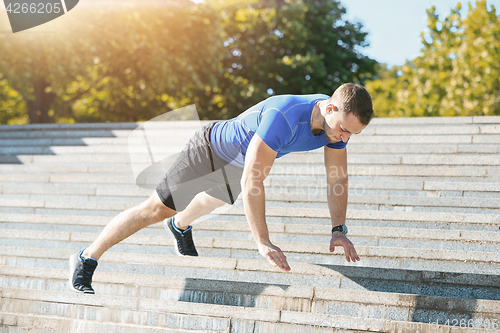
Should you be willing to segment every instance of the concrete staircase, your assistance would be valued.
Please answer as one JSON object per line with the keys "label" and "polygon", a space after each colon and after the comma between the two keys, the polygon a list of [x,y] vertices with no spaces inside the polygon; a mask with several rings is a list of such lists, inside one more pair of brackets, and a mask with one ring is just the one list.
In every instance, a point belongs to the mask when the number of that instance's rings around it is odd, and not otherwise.
{"label": "concrete staircase", "polygon": [[[267,216],[272,240],[285,251],[292,270],[286,274],[271,266],[259,255],[245,219],[241,202],[194,224],[194,235],[200,257],[175,257],[172,240],[160,224],[146,228],[109,250],[102,258],[94,276],[95,295],[81,295],[69,291],[67,283],[69,257],[92,242],[110,219],[121,211],[143,201],[153,190],[138,188],[132,174],[127,137],[137,127],[136,123],[0,126],[0,332],[233,332],[237,333],[300,332],[499,332],[500,319],[500,117],[452,118],[420,118],[376,119],[360,135],[352,137],[348,146],[350,190],[347,220],[350,236],[362,260],[356,263],[346,263],[342,248],[329,253],[330,228],[322,150],[288,155],[278,160],[266,182]],[[196,128],[193,122],[178,122],[154,133],[166,139],[151,143],[179,150]],[[131,146],[132,153],[141,148]]]}

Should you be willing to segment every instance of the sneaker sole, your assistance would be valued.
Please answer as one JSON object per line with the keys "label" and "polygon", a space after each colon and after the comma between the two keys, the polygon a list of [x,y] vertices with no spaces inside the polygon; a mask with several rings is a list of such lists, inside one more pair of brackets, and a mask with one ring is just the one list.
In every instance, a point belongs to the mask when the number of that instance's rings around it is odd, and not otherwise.
{"label": "sneaker sole", "polygon": [[92,293],[87,293],[83,291],[75,289],[73,285],[73,274],[75,270],[75,265],[74,263],[77,258],[78,254],[75,254],[71,256],[69,260],[70,267],[69,276],[69,286],[72,291],[83,294],[94,294]]}

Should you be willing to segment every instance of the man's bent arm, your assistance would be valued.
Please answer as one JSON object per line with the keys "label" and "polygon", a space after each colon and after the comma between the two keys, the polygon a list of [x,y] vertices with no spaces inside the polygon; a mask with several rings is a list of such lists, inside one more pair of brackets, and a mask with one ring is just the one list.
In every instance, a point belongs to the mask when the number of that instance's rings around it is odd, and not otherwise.
{"label": "man's bent arm", "polygon": [[[324,151],[325,165],[327,177],[327,200],[331,217],[332,227],[345,224],[348,195],[347,149],[333,149],[325,146]],[[335,232],[332,236],[330,244],[330,251],[333,252],[336,246],[343,246],[347,262],[360,260],[352,243],[345,235],[340,232]]]}
{"label": "man's bent arm", "polygon": [[289,270],[286,258],[279,248],[273,245],[270,241],[265,215],[265,194],[264,181],[269,173],[277,155],[277,152],[270,148],[258,135],[254,135],[248,147],[245,159],[245,165],[241,182],[243,199],[246,216],[253,236],[257,243],[259,248],[259,252],[272,264],[280,267],[285,270]]}

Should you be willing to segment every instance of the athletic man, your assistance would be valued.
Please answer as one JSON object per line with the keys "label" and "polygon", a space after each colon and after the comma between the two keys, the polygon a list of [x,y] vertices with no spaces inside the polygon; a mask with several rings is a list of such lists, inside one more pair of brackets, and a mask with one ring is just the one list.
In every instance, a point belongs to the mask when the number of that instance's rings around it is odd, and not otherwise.
{"label": "athletic man", "polygon": [[161,221],[177,241],[176,250],[179,255],[198,256],[192,237],[192,221],[227,203],[232,204],[241,191],[247,220],[259,251],[272,265],[286,271],[291,270],[281,249],[271,243],[266,223],[264,181],[276,158],[295,151],[306,151],[324,147],[324,158],[328,185],[327,198],[332,224],[331,252],[338,246],[343,246],[347,262],[360,260],[352,243],[346,236],[345,220],[347,201],[347,155],[345,147],[350,136],[361,132],[368,124],[373,116],[372,102],[369,94],[362,86],[349,83],[338,88],[331,97],[322,94],[310,95],[291,95],[273,96],[248,109],[237,117],[226,121],[211,123],[195,133],[149,199],[119,214],[111,220],[91,246],[70,257],[70,285],[75,292],[94,293],[91,285],[93,273],[97,265],[97,261],[106,250],[143,228]]}

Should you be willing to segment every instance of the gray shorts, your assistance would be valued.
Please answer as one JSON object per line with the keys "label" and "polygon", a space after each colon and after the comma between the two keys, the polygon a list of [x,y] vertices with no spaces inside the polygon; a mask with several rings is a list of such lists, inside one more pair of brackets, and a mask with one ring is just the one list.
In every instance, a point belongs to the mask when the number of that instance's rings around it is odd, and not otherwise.
{"label": "gray shorts", "polygon": [[186,207],[197,194],[204,191],[211,196],[221,200],[229,204],[233,204],[241,191],[240,181],[242,176],[243,168],[238,167],[233,165],[219,157],[212,149],[210,141],[210,133],[212,128],[215,123],[210,123],[196,132],[186,145],[181,153],[157,186],[156,191],[164,205],[176,211],[183,211]]}

